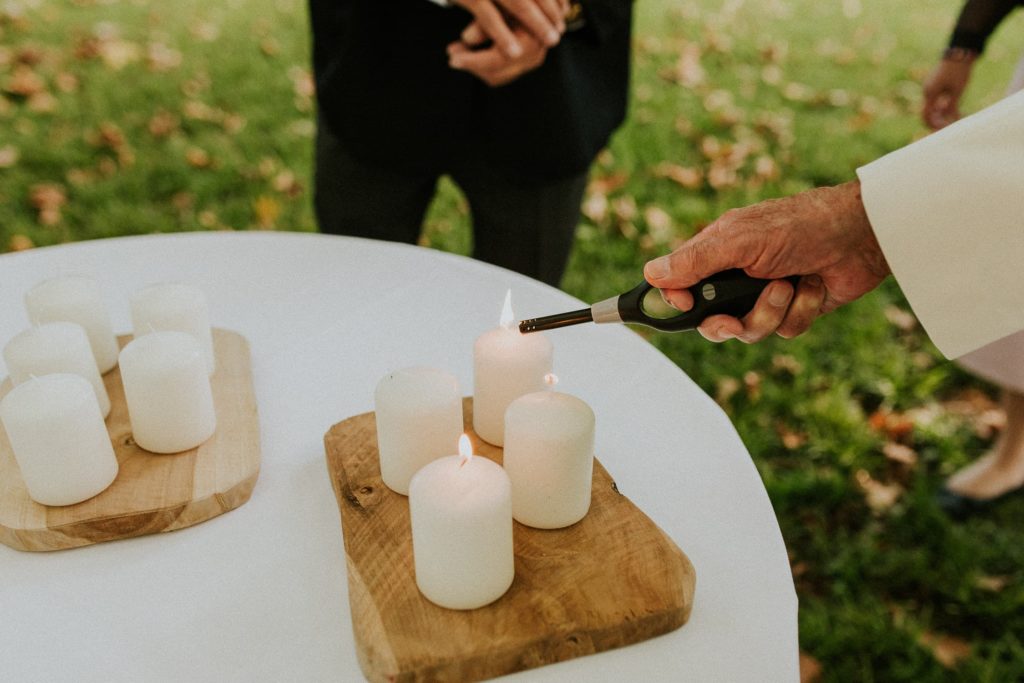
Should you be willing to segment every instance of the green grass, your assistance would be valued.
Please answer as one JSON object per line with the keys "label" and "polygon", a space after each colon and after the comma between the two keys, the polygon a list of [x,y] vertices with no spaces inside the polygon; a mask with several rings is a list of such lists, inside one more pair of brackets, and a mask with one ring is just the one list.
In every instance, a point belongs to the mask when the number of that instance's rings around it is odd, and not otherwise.
{"label": "green grass", "polygon": [[[994,437],[983,421],[995,391],[942,359],[913,320],[895,282],[818,322],[809,335],[787,342],[709,344],[695,335],[650,335],[650,339],[724,406],[742,435],[765,481],[789,548],[800,601],[801,648],[822,664],[822,681],[1004,681],[1024,679],[1024,502],[1009,503],[990,517],[954,524],[941,515],[930,498],[945,476],[983,452]],[[0,249],[178,229],[314,229],[310,192],[313,103],[306,84],[309,41],[305,8],[300,0],[118,2],[43,0],[0,5],[0,245]],[[662,253],[731,207],[851,178],[858,166],[919,136],[920,81],[936,61],[960,0],[842,0],[688,1],[640,0],[631,117],[595,167],[586,212],[564,287],[586,301],[601,299],[635,285],[643,261]],[[969,111],[998,99],[1022,43],[1024,12],[1002,27],[977,70],[964,108]],[[472,245],[465,203],[447,181],[428,215],[427,243],[466,254]],[[688,190],[665,176],[670,167],[698,170],[706,179]],[[18,71],[43,79],[35,99],[13,94]],[[888,441],[914,449],[916,464],[902,465],[884,455]],[[679,54],[698,54],[703,77],[678,69]],[[958,652],[965,643],[971,652],[947,668],[933,650]],[[895,494],[891,504],[869,505],[868,488]],[[938,648],[926,646],[925,635],[951,638]],[[728,146],[740,150],[731,166],[721,160]],[[43,201],[30,199],[45,184],[55,186]]]}

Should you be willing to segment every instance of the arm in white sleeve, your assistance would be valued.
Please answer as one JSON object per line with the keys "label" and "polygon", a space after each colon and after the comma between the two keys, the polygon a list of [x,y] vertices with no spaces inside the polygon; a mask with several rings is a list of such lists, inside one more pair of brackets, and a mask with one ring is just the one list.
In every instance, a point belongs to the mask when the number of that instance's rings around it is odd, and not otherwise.
{"label": "arm in white sleeve", "polygon": [[858,169],[865,210],[891,269],[930,338],[948,358],[955,358],[1024,328],[1024,91]]}

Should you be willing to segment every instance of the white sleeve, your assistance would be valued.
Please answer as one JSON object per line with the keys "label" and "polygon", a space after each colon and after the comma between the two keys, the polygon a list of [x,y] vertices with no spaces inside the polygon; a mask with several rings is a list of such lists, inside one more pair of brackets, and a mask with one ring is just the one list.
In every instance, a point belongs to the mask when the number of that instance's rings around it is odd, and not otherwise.
{"label": "white sleeve", "polygon": [[957,357],[1024,328],[1024,91],[858,169],[865,209],[885,257],[921,323],[939,349],[949,358]]}

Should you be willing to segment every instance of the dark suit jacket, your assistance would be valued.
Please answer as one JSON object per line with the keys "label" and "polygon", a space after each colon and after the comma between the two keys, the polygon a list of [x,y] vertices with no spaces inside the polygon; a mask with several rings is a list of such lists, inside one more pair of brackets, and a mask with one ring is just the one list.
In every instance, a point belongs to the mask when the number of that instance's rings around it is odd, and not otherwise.
{"label": "dark suit jacket", "polygon": [[625,116],[628,88],[632,0],[585,0],[585,27],[566,34],[538,69],[505,86],[491,89],[472,75],[449,68],[445,48],[472,19],[461,9],[440,7],[426,0],[310,0],[314,45],[313,58],[321,117],[360,162],[410,173],[444,173],[459,164],[485,159],[512,182],[527,186],[584,172]]}

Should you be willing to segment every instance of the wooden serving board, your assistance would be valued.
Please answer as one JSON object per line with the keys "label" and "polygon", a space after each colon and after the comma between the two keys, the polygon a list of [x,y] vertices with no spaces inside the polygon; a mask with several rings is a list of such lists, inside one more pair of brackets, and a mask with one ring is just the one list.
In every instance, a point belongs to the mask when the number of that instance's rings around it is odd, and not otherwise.
{"label": "wooden serving board", "polygon": [[[415,584],[408,499],[386,488],[380,476],[374,413],[367,413],[336,424],[325,436],[327,464],[340,509],[347,564],[351,613],[359,662],[369,681],[469,681],[489,678],[631,644],[674,630],[688,621],[695,589],[695,571],[685,554],[662,531],[621,493],[600,462],[594,461],[592,508],[582,521],[564,530],[540,530],[514,524],[515,578],[510,590],[496,602],[477,610],[457,611],[438,607],[421,596]],[[476,453],[502,463],[502,449],[486,444],[469,431]],[[472,398],[464,401],[465,425],[472,425]]]}
{"label": "wooden serving board", "polygon": [[[240,334],[216,328],[213,332],[217,368],[211,379],[217,422],[215,434],[197,448],[177,454],[157,455],[141,449],[133,441],[119,368],[113,369],[103,377],[113,407],[106,422],[119,464],[119,473],[110,487],[95,497],[75,505],[56,507],[44,506],[31,500],[18,468],[5,431],[0,423],[0,542],[18,550],[43,551],[71,548],[112,540],[169,531],[195,525],[240,506],[248,500],[258,476],[260,463],[259,427],[248,343]],[[9,377],[0,386],[0,399],[12,389]],[[118,338],[122,347],[132,339],[127,335]]]}

